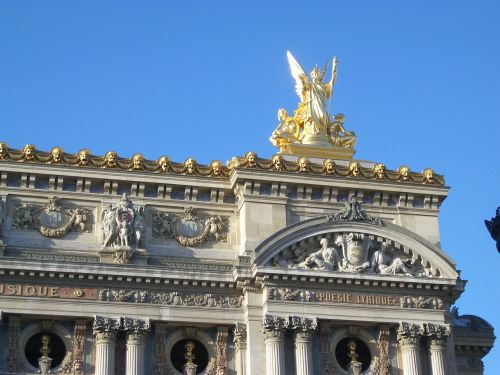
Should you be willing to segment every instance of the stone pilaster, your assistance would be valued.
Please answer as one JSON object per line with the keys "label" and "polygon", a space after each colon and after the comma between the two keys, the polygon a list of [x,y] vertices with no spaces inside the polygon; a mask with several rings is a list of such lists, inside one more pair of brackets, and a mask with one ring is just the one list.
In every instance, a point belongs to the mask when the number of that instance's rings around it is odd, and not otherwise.
{"label": "stone pilaster", "polygon": [[295,348],[296,370],[296,375],[312,375],[314,370],[313,369],[312,346],[313,333],[316,329],[318,324],[316,318],[311,318],[292,316],[290,320],[291,328],[295,330],[294,337]]}
{"label": "stone pilaster", "polygon": [[116,333],[121,328],[121,318],[114,318],[98,316],[95,316],[93,326],[93,333],[96,338],[96,352],[95,375],[114,375],[115,365],[114,356],[115,358]]}
{"label": "stone pilaster", "polygon": [[73,347],[72,368],[73,374],[79,375],[84,373],[84,367],[85,363],[84,358],[85,346],[85,342],[87,331],[87,320],[83,319],[76,319],[75,323],[72,346]]}
{"label": "stone pilaster", "polygon": [[450,333],[450,327],[447,325],[425,324],[425,333],[428,338],[428,347],[430,359],[431,367],[431,371],[432,375],[445,375],[447,371],[446,370],[446,357],[447,339]]}
{"label": "stone pilaster", "polygon": [[247,328],[246,324],[237,322],[233,330],[234,339],[233,340],[235,346],[236,368],[236,373],[239,375],[246,375],[247,345]]}
{"label": "stone pilaster", "polygon": [[284,344],[285,330],[289,325],[289,321],[288,317],[284,318],[278,316],[266,315],[263,322],[265,336],[266,354],[266,363],[267,375],[286,375],[285,371],[284,350]]}
{"label": "stone pilaster", "polygon": [[155,324],[155,356],[154,375],[164,375],[166,366],[165,349],[165,342],[167,329],[165,324]]}
{"label": "stone pilaster", "polygon": [[17,358],[17,354],[18,338],[20,327],[20,316],[9,316],[8,321],[8,346],[7,367],[7,371],[14,373],[17,371],[17,364],[16,366]]}
{"label": "stone pilaster", "polygon": [[150,323],[149,319],[141,319],[123,318],[123,328],[126,333],[126,375],[144,375],[144,369],[145,365],[144,360],[145,340],[150,328]]}
{"label": "stone pilaster", "polygon": [[400,322],[398,330],[398,340],[400,344],[403,362],[403,375],[421,375],[422,373],[420,355],[420,340],[424,332],[423,328],[416,324],[404,322]]}

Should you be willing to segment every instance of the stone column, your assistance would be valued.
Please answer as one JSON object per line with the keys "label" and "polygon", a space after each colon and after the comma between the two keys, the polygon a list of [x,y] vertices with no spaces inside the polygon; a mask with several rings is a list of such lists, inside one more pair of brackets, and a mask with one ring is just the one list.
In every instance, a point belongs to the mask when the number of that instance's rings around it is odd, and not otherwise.
{"label": "stone column", "polygon": [[121,318],[113,318],[98,316],[94,316],[93,333],[96,338],[96,352],[95,375],[114,375],[115,365],[114,357],[115,355],[116,333],[121,326]]}
{"label": "stone column", "polygon": [[403,362],[403,375],[422,375],[420,355],[420,340],[423,333],[423,328],[417,324],[401,322],[398,331],[398,340],[401,346],[401,350]]}
{"label": "stone column", "polygon": [[126,375],[144,375],[144,370],[145,364],[144,358],[145,342],[146,336],[150,329],[150,323],[149,319],[140,319],[124,318],[123,323],[123,328],[125,331],[127,336],[126,347]]}
{"label": "stone column", "polygon": [[425,333],[428,338],[428,345],[431,367],[431,371],[432,375],[445,375],[447,371],[446,370],[446,356],[447,338],[450,333],[450,329],[448,325],[425,324]]}
{"label": "stone column", "polygon": [[235,366],[237,375],[246,375],[247,345],[247,329],[246,324],[237,322],[233,331],[234,337],[233,341],[235,345],[235,352],[236,362]]}
{"label": "stone column", "polygon": [[289,321],[288,317],[284,318],[278,316],[266,315],[263,322],[265,330],[266,358],[266,375],[286,375],[285,371],[284,350],[284,342],[285,330],[289,325]]}
{"label": "stone column", "polygon": [[313,375],[312,341],[313,337],[313,333],[316,329],[318,324],[316,318],[309,318],[293,316],[290,318],[291,328],[295,330],[294,336],[296,367],[296,375]]}

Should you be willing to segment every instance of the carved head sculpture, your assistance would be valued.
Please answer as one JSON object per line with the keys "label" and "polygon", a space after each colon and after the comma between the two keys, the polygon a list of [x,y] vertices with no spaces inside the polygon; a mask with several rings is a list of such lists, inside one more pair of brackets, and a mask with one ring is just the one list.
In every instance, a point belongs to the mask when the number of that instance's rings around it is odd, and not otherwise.
{"label": "carved head sculpture", "polygon": [[410,170],[409,168],[405,166],[401,166],[398,170],[399,178],[400,180],[405,181],[409,181],[410,179]]}
{"label": "carved head sculpture", "polygon": [[54,147],[51,151],[51,162],[54,163],[60,163],[63,161],[63,157],[64,151],[62,148],[58,147]]}
{"label": "carved head sculpture", "polygon": [[358,162],[351,162],[349,165],[349,174],[353,176],[354,177],[361,177],[361,170]]}
{"label": "carved head sculpture", "polygon": [[117,166],[118,156],[118,154],[117,153],[113,151],[108,151],[110,152],[107,152],[104,159],[105,159],[105,167],[109,168],[113,168]]}
{"label": "carved head sculpture", "polygon": [[299,171],[302,172],[308,172],[310,167],[310,160],[305,157],[301,157],[298,159],[298,163]]}
{"label": "carved head sculpture", "polygon": [[285,121],[288,117],[288,113],[286,109],[282,108],[281,107],[278,111],[278,120],[281,122]]}
{"label": "carved head sculpture", "polygon": [[188,341],[185,345],[186,352],[185,355],[185,359],[187,360],[187,364],[192,364],[193,362],[194,356],[193,351],[195,347],[194,343],[190,341]]}
{"label": "carved head sculpture", "polygon": [[331,175],[335,173],[335,165],[334,161],[330,159],[326,159],[323,163],[324,170],[326,174]]}
{"label": "carved head sculpture", "polygon": [[247,152],[245,156],[246,162],[246,167],[251,168],[255,168],[257,165],[257,154],[254,152]]}
{"label": "carved head sculpture", "polygon": [[23,154],[24,160],[30,161],[34,160],[36,154],[36,150],[35,146],[31,144],[28,144],[24,146],[23,150]]}
{"label": "carved head sculpture", "polygon": [[320,246],[323,248],[329,247],[328,246],[329,243],[327,238],[322,238],[320,241]]}
{"label": "carved head sculpture", "polygon": [[158,163],[160,171],[165,172],[167,172],[169,169],[170,165],[170,161],[168,157],[167,156],[163,156],[158,159]]}
{"label": "carved head sculpture", "polygon": [[335,123],[342,125],[344,124],[345,119],[345,115],[342,113],[338,113],[334,115]]}
{"label": "carved head sculpture", "polygon": [[7,156],[8,146],[6,143],[0,142],[0,160],[3,160]]}
{"label": "carved head sculpture", "polygon": [[433,184],[435,182],[435,178],[434,171],[430,168],[428,168],[423,171],[423,183],[429,184]]}
{"label": "carved head sculpture", "polygon": [[384,179],[385,175],[385,169],[386,169],[384,164],[379,163],[374,165],[374,174],[377,179]]}
{"label": "carved head sculpture", "polygon": [[84,148],[85,149],[81,149],[78,153],[78,164],[81,165],[87,165],[91,162],[90,161],[91,154],[89,150]]}
{"label": "carved head sculpture", "polygon": [[283,159],[281,155],[279,154],[274,154],[271,160],[273,168],[278,171],[284,170],[283,169],[284,165],[283,164]]}
{"label": "carved head sculpture", "polygon": [[221,162],[219,160],[215,160],[213,161],[212,161],[210,166],[211,170],[211,173],[215,176],[222,176],[223,171],[223,167]]}
{"label": "carved head sculpture", "polygon": [[185,161],[184,166],[185,164],[185,173],[190,174],[194,174],[196,171],[196,167],[197,163],[195,159],[193,158],[189,158]]}
{"label": "carved head sculpture", "polygon": [[132,169],[138,170],[143,168],[145,158],[144,157],[142,154],[137,153],[133,155],[132,160]]}

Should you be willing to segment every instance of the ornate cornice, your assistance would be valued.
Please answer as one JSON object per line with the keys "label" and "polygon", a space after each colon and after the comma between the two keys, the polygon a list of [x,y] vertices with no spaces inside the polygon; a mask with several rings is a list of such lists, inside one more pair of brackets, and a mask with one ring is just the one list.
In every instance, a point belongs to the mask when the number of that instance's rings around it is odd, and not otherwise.
{"label": "ornate cornice", "polygon": [[76,154],[67,153],[60,147],[53,147],[49,152],[37,150],[34,145],[28,144],[21,149],[9,148],[6,143],[0,143],[0,161],[14,161],[22,163],[30,163],[56,165],[84,168],[102,168],[135,172],[143,172],[192,176],[200,176],[224,179],[228,179],[235,170],[246,169],[284,173],[293,173],[385,181],[407,183],[416,183],[438,185],[444,185],[444,176],[435,174],[431,168],[424,169],[421,173],[412,172],[407,166],[402,166],[397,170],[388,170],[384,165],[379,163],[370,168],[362,167],[360,162],[351,161],[348,166],[338,165],[332,159],[327,159],[321,164],[312,163],[306,158],[301,158],[296,161],[285,160],[280,154],[275,154],[269,159],[259,158],[255,152],[247,152],[244,157],[234,157],[224,166],[220,160],[213,160],[207,165],[200,164],[193,158],[189,158],[182,162],[172,162],[168,156],[162,156],[155,160],[146,160],[142,154],[137,153],[129,158],[123,158],[113,151],[108,152],[102,156],[93,155],[88,149],[82,149]]}

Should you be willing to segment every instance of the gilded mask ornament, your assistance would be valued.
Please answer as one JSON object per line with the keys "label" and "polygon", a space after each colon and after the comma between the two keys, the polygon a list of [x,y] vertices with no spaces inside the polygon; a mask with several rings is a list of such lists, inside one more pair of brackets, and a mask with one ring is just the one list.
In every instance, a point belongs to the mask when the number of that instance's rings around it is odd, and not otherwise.
{"label": "gilded mask ornament", "polygon": [[308,172],[310,167],[310,163],[309,159],[305,158],[306,157],[302,157],[298,159],[298,162],[299,172]]}
{"label": "gilded mask ornament", "polygon": [[33,161],[35,158],[36,153],[36,149],[34,145],[30,144],[28,144],[24,146],[23,151],[23,156],[24,160],[29,161]]}
{"label": "gilded mask ornament", "polygon": [[409,181],[410,179],[410,172],[409,168],[405,166],[401,166],[398,170],[399,178],[400,180],[405,181]]}
{"label": "gilded mask ornament", "polygon": [[185,173],[188,174],[194,174],[196,171],[196,165],[197,163],[195,159],[193,158],[188,158],[185,162]]}
{"label": "gilded mask ornament", "polygon": [[358,162],[351,162],[349,165],[349,174],[353,176],[354,177],[361,177],[361,170]]}
{"label": "gilded mask ornament", "polygon": [[5,159],[7,155],[8,145],[5,143],[1,143],[0,141],[0,160],[1,160]]}
{"label": "gilded mask ornament", "polygon": [[220,161],[216,160],[211,162],[211,171],[212,175],[217,176],[222,176],[223,172],[222,164]]}
{"label": "gilded mask ornament", "polygon": [[254,152],[247,152],[245,156],[246,162],[246,166],[249,168],[253,168],[257,167],[257,154]]}
{"label": "gilded mask ornament", "polygon": [[335,173],[335,165],[334,161],[330,159],[326,159],[323,163],[325,173],[329,175],[331,175]]}
{"label": "gilded mask ornament", "polygon": [[83,149],[78,152],[78,164],[81,165],[89,165],[90,163],[90,158],[91,154],[89,150],[87,149]]}
{"label": "gilded mask ornament", "polygon": [[423,183],[429,184],[433,184],[435,181],[434,171],[430,168],[428,168],[423,171]]}
{"label": "gilded mask ornament", "polygon": [[107,152],[104,159],[105,159],[105,163],[104,167],[107,168],[113,168],[117,166],[118,155],[117,153],[113,151],[108,151],[110,152]]}
{"label": "gilded mask ornament", "polygon": [[378,163],[380,164],[375,164],[374,169],[374,174],[377,179],[384,179],[385,175],[385,171],[386,169],[384,164]]}
{"label": "gilded mask ornament", "polygon": [[132,158],[132,169],[137,170],[139,170],[143,168],[144,162],[144,156],[141,154],[134,154]]}
{"label": "gilded mask ornament", "polygon": [[51,159],[50,163],[60,163],[63,161],[63,157],[64,151],[62,148],[58,147],[54,147],[51,151]]}
{"label": "gilded mask ornament", "polygon": [[167,172],[169,169],[170,165],[170,161],[168,157],[166,156],[162,156],[158,161],[159,168],[161,172]]}
{"label": "gilded mask ornament", "polygon": [[271,158],[273,168],[278,171],[282,171],[284,168],[282,155],[276,154]]}

